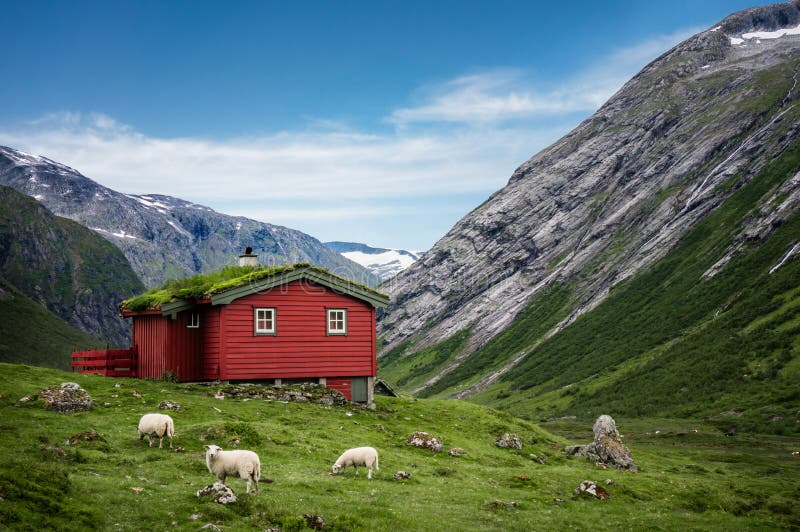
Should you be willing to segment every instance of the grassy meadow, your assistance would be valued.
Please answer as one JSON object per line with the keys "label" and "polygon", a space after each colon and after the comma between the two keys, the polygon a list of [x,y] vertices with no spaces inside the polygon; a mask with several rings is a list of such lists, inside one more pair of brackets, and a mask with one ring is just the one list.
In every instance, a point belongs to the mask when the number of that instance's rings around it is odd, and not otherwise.
{"label": "grassy meadow", "polygon": [[[417,530],[696,529],[799,528],[800,457],[790,455],[800,444],[797,438],[775,435],[725,435],[713,426],[677,420],[617,420],[641,472],[634,473],[603,469],[583,459],[566,459],[561,451],[566,444],[590,442],[592,420],[568,419],[546,423],[544,428],[487,407],[456,401],[379,397],[375,411],[353,406],[338,407],[262,400],[214,399],[216,387],[77,375],[32,366],[0,364],[0,442],[5,451],[0,466],[0,529],[103,530],[198,530],[209,522],[225,530],[306,530],[305,514],[322,515],[326,530]],[[221,505],[194,493],[215,480],[205,468],[202,445],[213,443],[230,450],[232,438],[261,455],[262,479],[259,495],[244,495],[244,480],[229,478],[227,483],[240,498],[234,505]],[[185,453],[149,447],[137,438],[136,427],[141,414],[155,411],[161,399],[180,403],[181,412],[170,412],[176,423],[175,446],[184,447]],[[80,383],[95,400],[91,412],[66,415],[45,411],[39,401],[17,402],[48,386],[71,380]],[[365,473],[330,476],[330,466],[345,448],[370,444],[379,450],[381,469],[370,482]],[[441,437],[446,449],[459,446],[469,453],[461,458],[410,447],[404,441],[416,429]],[[605,501],[573,497],[573,490],[586,478],[605,484],[612,498]],[[525,445],[521,451],[498,448],[492,442],[504,432],[517,432]],[[105,440],[67,444],[72,436],[92,429]],[[410,472],[411,480],[397,481],[391,478],[398,469]]]}

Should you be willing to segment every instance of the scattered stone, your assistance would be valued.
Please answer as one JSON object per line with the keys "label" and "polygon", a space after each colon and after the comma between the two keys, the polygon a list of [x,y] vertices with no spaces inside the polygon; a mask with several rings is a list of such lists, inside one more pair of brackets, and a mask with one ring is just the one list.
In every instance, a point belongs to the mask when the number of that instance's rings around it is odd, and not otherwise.
{"label": "scattered stone", "polygon": [[215,399],[224,400],[225,398],[225,394],[221,391],[223,390],[219,390],[215,393],[214,397]]}
{"label": "scattered stone", "polygon": [[76,383],[68,382],[53,386],[39,392],[38,397],[43,400],[43,405],[45,409],[61,413],[73,413],[91,410],[92,404],[92,399],[87,392]]}
{"label": "scattered stone", "polygon": [[214,532],[219,532],[222,530],[217,525],[210,523],[208,523],[202,527],[201,526],[201,530],[208,530]]}
{"label": "scattered stone", "polygon": [[131,490],[137,493],[140,493],[144,491],[144,488],[140,487],[131,487]]}
{"label": "scattered stone", "polygon": [[185,449],[182,447],[176,447],[175,450],[176,453],[181,453],[185,452]]}
{"label": "scattered stone", "polygon": [[495,445],[502,448],[522,449],[523,445],[518,435],[513,433],[504,433],[495,443]]}
{"label": "scattered stone", "polygon": [[122,386],[121,383],[115,383],[114,386],[116,388],[120,388]]}
{"label": "scattered stone", "polygon": [[392,479],[395,480],[410,480],[411,476],[411,474],[407,472],[400,470],[402,471],[398,471],[393,475]]}
{"label": "scattered stone", "polygon": [[458,457],[468,455],[467,451],[462,448],[456,447],[453,448],[449,450],[448,450],[447,454],[450,456]]}
{"label": "scattered stone", "polygon": [[601,486],[597,485],[594,481],[586,480],[580,483],[579,487],[574,490],[574,493],[578,496],[586,495],[601,500],[606,500],[610,498],[610,493]]}
{"label": "scattered stone", "polygon": [[107,442],[104,438],[95,431],[89,430],[79,433],[78,433],[69,438],[68,443],[71,445],[75,445],[82,441],[89,442],[94,441],[98,441]]}
{"label": "scattered stone", "polygon": [[792,451],[791,455],[794,456],[800,456],[800,451]]}
{"label": "scattered stone", "polygon": [[386,431],[386,428],[381,424],[374,424],[373,427],[377,430],[382,431]]}
{"label": "scattered stone", "polygon": [[532,460],[536,461],[541,464],[545,464],[546,462],[546,457],[544,456],[540,456],[536,454],[531,453],[529,456]]}
{"label": "scattered stone", "polygon": [[189,517],[190,520],[198,520],[201,516],[201,514],[191,514]]}
{"label": "scattered stone", "polygon": [[565,501],[563,499],[559,498],[555,497],[557,498],[553,498],[553,502],[556,504],[564,504]]}
{"label": "scattered stone", "polygon": [[222,385],[213,395],[216,399],[223,399],[227,398],[244,400],[260,399],[270,401],[275,401],[308,403],[312,402],[325,406],[342,406],[351,404],[341,392],[322,386],[316,383],[309,383],[286,385],[259,385],[243,383]]}
{"label": "scattered stone", "polygon": [[113,398],[117,398],[120,396],[117,394],[112,394],[111,397]]}
{"label": "scattered stone", "polygon": [[229,439],[229,443],[233,446],[236,447],[240,443],[240,439],[236,437],[233,437]]}
{"label": "scattered stone", "polygon": [[210,494],[215,502],[222,504],[236,503],[237,497],[231,489],[220,482],[216,482],[213,484],[207,486],[196,492],[196,496],[199,497]]}
{"label": "scattered stone", "polygon": [[426,432],[419,431],[415,431],[407,438],[406,443],[413,446],[422,448],[437,452],[443,451],[443,444],[435,437]]}
{"label": "scattered stone", "polygon": [[137,398],[141,398],[142,396],[142,394],[141,394],[135,390],[132,391],[132,396]]}
{"label": "scattered stone", "polygon": [[165,410],[180,411],[181,407],[178,403],[174,403],[170,401],[164,400],[158,404],[158,409]]}
{"label": "scattered stone", "polygon": [[494,509],[502,509],[515,508],[519,506],[518,502],[511,501],[507,502],[495,500],[490,503],[490,507]]}
{"label": "scattered stone", "polygon": [[306,514],[303,516],[306,521],[308,527],[314,529],[322,529],[326,526],[322,516],[310,514]]}
{"label": "scattered stone", "polygon": [[606,479],[605,482],[605,484],[609,486],[614,485],[614,481],[611,479]]}
{"label": "scattered stone", "polygon": [[24,396],[18,400],[18,403],[25,403],[31,401],[31,398],[28,396]]}
{"label": "scattered stone", "polygon": [[611,416],[601,415],[595,423],[593,429],[595,437],[593,442],[584,446],[570,446],[565,448],[566,456],[583,456],[601,466],[610,466],[622,470],[638,471],[638,469],[631,456],[629,450],[622,442],[614,420]]}

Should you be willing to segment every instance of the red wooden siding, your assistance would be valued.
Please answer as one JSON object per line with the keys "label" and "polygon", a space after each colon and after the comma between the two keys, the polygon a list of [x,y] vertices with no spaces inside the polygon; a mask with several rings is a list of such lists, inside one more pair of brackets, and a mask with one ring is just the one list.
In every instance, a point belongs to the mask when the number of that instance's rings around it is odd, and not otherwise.
{"label": "red wooden siding", "polygon": [[133,317],[132,345],[137,349],[139,355],[138,364],[138,373],[140,378],[159,378],[166,369],[165,355],[166,351],[168,318],[156,315],[143,315]]}
{"label": "red wooden siding", "polygon": [[186,328],[187,312],[179,313],[175,320],[165,316],[151,315],[137,316],[133,317],[133,346],[138,350],[139,356],[138,370],[140,378],[160,378],[169,372],[182,381],[202,379],[202,365],[204,316],[201,311],[200,328]]}
{"label": "red wooden siding", "polygon": [[350,378],[326,378],[326,387],[333,389],[340,392],[349,400],[351,400],[351,382]]}
{"label": "red wooden siding", "polygon": [[[220,378],[230,380],[341,376],[374,376],[376,371],[373,306],[350,296],[338,294],[327,288],[308,281],[296,281],[258,294],[253,294],[239,299],[224,307],[220,315]],[[276,334],[261,336],[254,335],[254,310],[258,307],[276,307]],[[347,335],[327,335],[326,311],[329,307],[347,309]]]}
{"label": "red wooden siding", "polygon": [[204,316],[205,322],[201,324],[204,337],[204,356],[202,357],[200,370],[201,374],[200,378],[204,380],[211,380],[220,379],[220,307],[213,307],[206,310]]}

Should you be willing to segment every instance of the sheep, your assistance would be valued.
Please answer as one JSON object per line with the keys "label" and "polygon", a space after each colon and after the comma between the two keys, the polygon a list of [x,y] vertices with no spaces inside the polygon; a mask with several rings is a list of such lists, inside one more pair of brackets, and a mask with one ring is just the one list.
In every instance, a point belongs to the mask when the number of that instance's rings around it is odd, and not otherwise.
{"label": "sheep", "polygon": [[169,437],[170,449],[172,448],[174,433],[174,420],[168,415],[156,413],[151,414],[145,414],[141,419],[138,426],[138,432],[141,441],[146,434],[148,438],[149,447],[152,447],[152,436],[158,436],[160,439],[159,448],[162,448],[164,436]]}
{"label": "sheep", "polygon": [[368,470],[368,479],[372,479],[372,472],[373,468],[379,471],[378,456],[377,451],[371,447],[360,447],[347,450],[338,458],[332,467],[332,473],[335,475],[348,466],[352,465],[355,470],[355,474],[358,475],[358,465],[366,466]]}
{"label": "sheep", "polygon": [[258,484],[261,472],[261,467],[258,455],[254,452],[247,450],[236,450],[224,451],[219,447],[215,445],[205,445],[206,453],[206,464],[209,472],[217,476],[220,481],[224,484],[227,475],[237,475],[242,479],[247,481],[246,493],[250,493],[251,481],[255,483],[254,493],[258,493]]}

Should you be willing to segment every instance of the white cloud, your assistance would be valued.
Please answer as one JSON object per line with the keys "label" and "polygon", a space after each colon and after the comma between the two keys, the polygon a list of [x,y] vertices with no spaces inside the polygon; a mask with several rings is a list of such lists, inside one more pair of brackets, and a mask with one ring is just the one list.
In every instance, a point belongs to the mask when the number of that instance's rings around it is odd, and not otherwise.
{"label": "white cloud", "polygon": [[[50,114],[19,126],[0,126],[0,143],[67,164],[108,187],[127,193],[160,193],[179,197],[233,214],[240,214],[267,221],[369,219],[396,214],[368,204],[371,199],[440,197],[443,205],[450,194],[489,193],[503,186],[515,167],[560,137],[587,114],[597,108],[633,74],[647,62],[693,31],[686,30],[615,52],[590,69],[557,86],[541,88],[529,82],[522,70],[500,69],[463,76],[426,90],[423,104],[395,110],[384,119],[399,126],[396,130],[378,134],[355,130],[340,122],[305,118],[309,130],[221,140],[194,138],[162,138],[146,135],[99,112],[87,115],[67,111]],[[259,202],[274,208],[266,212],[252,206]]]}
{"label": "white cloud", "polygon": [[700,30],[691,28],[656,37],[628,48],[617,50],[598,61],[596,65],[566,81],[558,84],[527,80],[524,71],[512,69],[495,69],[468,75],[422,89],[424,102],[417,106],[397,109],[386,120],[400,128],[415,123],[449,122],[456,123],[496,122],[540,116],[594,111],[613,95],[630,78],[647,63],[665,51]]}

